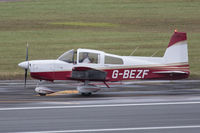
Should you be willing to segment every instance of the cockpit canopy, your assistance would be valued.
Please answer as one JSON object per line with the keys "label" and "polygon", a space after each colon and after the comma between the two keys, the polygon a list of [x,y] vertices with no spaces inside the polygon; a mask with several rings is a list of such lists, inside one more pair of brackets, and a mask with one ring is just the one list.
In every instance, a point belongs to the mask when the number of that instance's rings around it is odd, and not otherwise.
{"label": "cockpit canopy", "polygon": [[70,50],[61,55],[58,59],[59,60],[69,63],[74,63],[74,54],[75,52],[73,48],[72,50]]}
{"label": "cockpit canopy", "polygon": [[70,50],[61,55],[58,59],[59,60],[69,63],[80,64],[78,63],[82,63],[99,64],[104,64],[123,65],[123,59],[119,56],[105,53],[101,51],[88,49],[78,49],[77,52],[73,49],[71,50]]}

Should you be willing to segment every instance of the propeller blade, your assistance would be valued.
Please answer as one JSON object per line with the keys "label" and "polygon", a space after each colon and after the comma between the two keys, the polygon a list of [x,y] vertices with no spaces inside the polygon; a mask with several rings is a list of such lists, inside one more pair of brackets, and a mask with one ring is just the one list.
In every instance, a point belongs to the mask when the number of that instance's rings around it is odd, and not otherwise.
{"label": "propeller blade", "polygon": [[[27,74],[28,69],[25,69],[24,82],[24,87],[26,87]],[[27,41],[26,54],[26,61],[28,61],[28,43]]]}
{"label": "propeller blade", "polygon": [[28,44],[27,42],[26,53],[26,61],[28,61]]}
{"label": "propeller blade", "polygon": [[27,74],[27,70],[29,69],[25,69],[25,73],[24,77],[25,75],[24,82],[24,87],[26,87]]}

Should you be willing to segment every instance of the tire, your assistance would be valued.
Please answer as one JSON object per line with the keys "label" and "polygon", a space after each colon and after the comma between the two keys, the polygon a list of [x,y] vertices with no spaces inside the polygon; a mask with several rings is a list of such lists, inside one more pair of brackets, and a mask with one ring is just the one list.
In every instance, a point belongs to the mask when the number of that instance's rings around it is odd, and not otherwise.
{"label": "tire", "polygon": [[88,93],[81,93],[82,96],[91,96],[93,94],[90,92]]}
{"label": "tire", "polygon": [[43,93],[39,93],[40,96],[45,96],[47,95]]}

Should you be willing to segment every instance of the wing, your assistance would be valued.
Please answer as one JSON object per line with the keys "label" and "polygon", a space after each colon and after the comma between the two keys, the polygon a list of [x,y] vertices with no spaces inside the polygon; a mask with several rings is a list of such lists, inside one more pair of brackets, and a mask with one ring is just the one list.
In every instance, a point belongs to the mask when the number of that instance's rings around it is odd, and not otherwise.
{"label": "wing", "polygon": [[106,81],[107,72],[99,70],[94,69],[89,67],[74,67],[72,70],[71,79],[75,80],[84,81]]}

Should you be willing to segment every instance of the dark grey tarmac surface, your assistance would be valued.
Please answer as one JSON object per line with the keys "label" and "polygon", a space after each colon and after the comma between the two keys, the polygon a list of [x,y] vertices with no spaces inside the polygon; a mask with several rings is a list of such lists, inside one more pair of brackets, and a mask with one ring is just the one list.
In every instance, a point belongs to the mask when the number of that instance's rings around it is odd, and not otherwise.
{"label": "dark grey tarmac surface", "polygon": [[[110,89],[104,88],[99,92],[89,97],[85,97],[78,94],[73,94],[51,95],[44,97],[39,96],[34,92],[37,82],[35,81],[29,81],[26,88],[23,87],[23,81],[0,81],[0,132],[29,132],[40,133],[71,132],[110,132],[114,133],[118,132],[155,133],[200,133],[200,80],[194,80],[168,81],[165,82],[157,81],[142,82],[138,81],[133,84],[129,84],[125,86],[114,86]],[[74,90],[79,83],[63,82],[59,82],[55,84],[42,84],[59,91],[68,90]]]}

